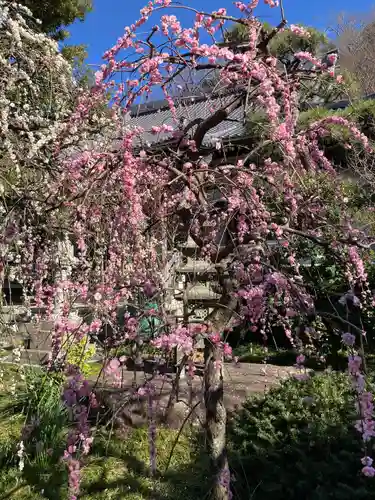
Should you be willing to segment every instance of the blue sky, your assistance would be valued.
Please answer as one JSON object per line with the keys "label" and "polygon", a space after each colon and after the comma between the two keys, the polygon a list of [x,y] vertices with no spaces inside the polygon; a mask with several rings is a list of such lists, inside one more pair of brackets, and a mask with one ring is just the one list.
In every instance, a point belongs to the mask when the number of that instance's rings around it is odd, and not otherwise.
{"label": "blue sky", "polygon": [[[87,17],[83,23],[77,22],[70,29],[72,35],[69,42],[76,44],[86,44],[88,48],[88,64],[101,64],[101,57],[105,50],[114,45],[117,39],[123,32],[124,27],[135,21],[139,16],[139,10],[146,4],[148,0],[94,0],[94,10]],[[302,23],[324,29],[333,23],[337,14],[343,11],[353,13],[370,11],[371,7],[375,7],[375,0],[358,0],[354,2],[350,0],[284,0],[284,6],[287,19],[291,23]],[[238,12],[233,6],[233,0],[186,0],[180,2],[200,10],[211,11],[225,6],[229,12]],[[279,20],[279,9],[272,9],[262,5],[256,11],[258,16],[263,20],[274,23]],[[178,14],[182,24],[189,21],[180,9]]]}

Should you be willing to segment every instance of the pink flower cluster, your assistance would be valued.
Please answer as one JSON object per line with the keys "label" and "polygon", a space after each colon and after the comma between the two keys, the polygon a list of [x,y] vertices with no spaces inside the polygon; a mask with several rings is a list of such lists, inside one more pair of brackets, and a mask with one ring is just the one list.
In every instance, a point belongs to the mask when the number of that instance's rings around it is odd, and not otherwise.
{"label": "pink flower cluster", "polygon": [[374,407],[373,396],[370,392],[362,391],[359,396],[359,402],[357,408],[361,417],[356,423],[356,427],[357,431],[361,433],[364,441],[366,442],[370,441],[371,438],[375,437]]}
{"label": "pink flower cluster", "polygon": [[279,6],[279,0],[264,0],[264,3],[270,7],[271,8],[275,8]]}
{"label": "pink flower cluster", "polygon": [[[139,311],[136,319],[126,315],[124,328],[117,323],[117,307],[123,302],[139,304],[139,298],[161,296],[164,290],[160,248],[165,242],[158,233],[160,220],[169,228],[181,228],[181,212],[188,214],[189,230],[198,242],[202,256],[213,262],[222,251],[231,250],[229,269],[235,276],[238,286],[233,292],[241,305],[239,316],[250,323],[250,330],[265,335],[276,324],[281,326],[293,345],[293,319],[309,310],[311,301],[298,270],[298,253],[294,246],[298,235],[292,233],[293,228],[301,228],[315,237],[332,221],[325,215],[324,201],[308,196],[299,184],[300,174],[313,173],[320,167],[334,171],[318,140],[329,132],[330,125],[344,126],[369,150],[368,140],[353,125],[339,116],[322,119],[306,131],[296,132],[299,91],[298,75],[288,78],[280,71],[275,56],[259,57],[259,32],[262,24],[251,13],[260,1],[236,2],[248,30],[249,46],[241,53],[208,41],[227,19],[226,8],[207,14],[197,11],[191,28],[183,28],[175,15],[164,15],[149,39],[136,32],[154,12],[171,4],[171,0],[153,0],[144,7],[137,22],[127,28],[115,46],[105,54],[106,64],[96,76],[96,85],[91,94],[82,96],[57,148],[77,144],[91,132],[93,116],[101,96],[114,95],[110,136],[62,162],[60,174],[58,167],[51,191],[51,207],[61,206],[79,251],[71,272],[78,284],[59,283],[59,288],[44,283],[56,269],[53,245],[45,251],[39,240],[25,239],[31,255],[27,274],[37,277],[33,282],[38,304],[52,311],[58,290],[64,294],[63,312],[56,322],[53,343],[53,359],[58,359],[64,335],[76,340],[87,334],[96,334],[107,321],[114,329],[108,336],[107,346],[114,347],[127,340],[137,341],[140,319],[156,311]],[[178,111],[168,89],[176,83],[176,75],[193,71],[203,62],[216,67],[221,84],[236,95],[252,85],[250,105],[261,105],[269,123],[264,132],[270,142],[276,142],[281,157],[277,162],[270,159],[253,164],[239,161],[227,166],[225,162],[206,164],[198,136],[179,130],[181,142],[178,154],[138,151],[136,146],[144,131],[139,127],[123,127],[122,116],[129,111],[131,105],[154,94],[155,89],[161,89],[176,122]],[[87,454],[92,443],[88,430],[88,411],[82,400],[92,398],[87,382],[74,375],[63,394],[78,429],[70,434],[66,452],[70,475],[70,490],[75,497],[79,490],[79,452]],[[178,325],[153,340],[152,345],[168,353],[177,346],[187,356],[191,356],[199,334],[209,340],[229,358],[232,354],[230,346],[222,340],[222,333],[213,333],[205,327]],[[366,442],[373,435],[372,398],[366,393],[360,358],[355,356],[349,362],[349,369],[357,388],[361,419],[358,424]],[[75,292],[85,302],[93,319],[90,323],[71,324],[68,318]],[[350,280],[363,283],[366,279],[365,267],[354,246],[349,249]],[[104,374],[120,385],[123,359],[115,357],[105,363]],[[207,193],[214,186],[227,205],[227,209],[217,210]],[[307,52],[299,52],[295,56],[302,61],[310,61],[320,72],[329,69]],[[58,223],[58,209],[43,213],[52,232]],[[174,133],[172,125],[152,126],[152,134]],[[225,158],[228,145],[220,139],[215,139],[217,154]],[[150,434],[151,469],[155,471],[154,435]],[[266,241],[276,236],[276,251],[268,251]],[[291,25],[291,31],[300,36],[308,36],[301,27]],[[355,339],[348,333],[343,335],[343,342],[353,347]],[[116,72],[131,75],[129,79],[117,84]],[[366,457],[364,474],[371,475],[372,462]],[[15,236],[11,227],[5,238],[10,245]],[[301,354],[296,362],[302,371],[305,360]],[[119,147],[113,148],[113,137],[121,136]],[[195,367],[190,359],[188,372],[193,376]],[[275,0],[264,0],[271,7],[278,5]],[[335,59],[333,55],[328,62],[334,67]],[[209,104],[211,115],[218,110]],[[214,363],[220,369],[221,357]],[[150,415],[153,410],[150,398]]]}
{"label": "pink flower cluster", "polygon": [[372,150],[371,146],[369,145],[369,141],[366,135],[360,132],[360,131],[352,122],[341,116],[333,115],[325,118],[311,125],[311,130],[324,129],[329,125],[336,125],[344,127],[349,130],[349,131],[358,142],[360,142],[366,151],[371,152]]}
{"label": "pink flower cluster", "polygon": [[242,12],[248,12],[254,9],[258,6],[259,0],[254,0],[248,4],[245,4],[241,2],[234,2],[234,5]]}
{"label": "pink flower cluster", "polygon": [[296,58],[302,61],[306,61],[309,62],[315,66],[319,68],[321,68],[322,64],[320,60],[313,56],[310,52],[305,51],[301,51],[294,54]]}
{"label": "pink flower cluster", "polygon": [[173,126],[165,124],[164,124],[160,126],[153,126],[151,129],[152,134],[157,135],[155,134],[164,133],[173,132],[174,130]]}
{"label": "pink flower cluster", "polygon": [[220,333],[215,333],[207,334],[207,328],[205,325],[197,324],[192,324],[187,327],[180,325],[172,329],[170,333],[161,335],[152,341],[152,345],[167,352],[171,352],[175,348],[179,348],[185,355],[190,356],[193,352],[196,340],[198,336],[208,336],[209,340],[218,347],[223,350],[223,353],[226,358],[232,358],[232,349],[228,343],[222,341]]}
{"label": "pink flower cluster", "polygon": [[261,285],[259,286],[243,289],[238,292],[238,296],[245,300],[246,305],[243,308],[243,314],[250,319],[253,324],[257,324],[265,313],[266,303],[266,296],[264,286]]}
{"label": "pink flower cluster", "polygon": [[[79,452],[86,456],[89,452],[94,438],[90,434],[90,429],[88,419],[88,414],[89,408],[97,407],[97,402],[95,396],[91,391],[87,380],[84,380],[81,374],[77,374],[69,381],[68,385],[64,391],[64,401],[70,412],[71,417],[77,428],[71,430],[68,435],[67,443],[67,447],[64,453],[64,459],[67,463],[69,472],[69,480],[70,500],[75,500],[79,494],[80,484],[80,463],[77,457]],[[82,402],[83,398],[88,398],[88,405]]]}
{"label": "pink flower cluster", "polygon": [[349,248],[349,256],[350,262],[354,268],[354,272],[352,275],[352,277],[355,282],[366,283],[368,278],[363,261],[359,255],[358,250],[356,247],[353,246]]}
{"label": "pink flower cluster", "polygon": [[[244,13],[248,13],[252,11],[258,6],[259,2],[259,0],[253,0],[247,4],[244,3],[239,1],[234,2],[234,4],[240,11]],[[277,7],[279,4],[278,0],[264,0],[265,4],[272,8]]]}
{"label": "pink flower cluster", "polygon": [[[360,433],[365,444],[369,442],[375,436],[374,405],[373,394],[365,390],[366,383],[364,375],[362,371],[362,360],[361,356],[352,353],[348,358],[348,370],[357,398],[356,408],[360,418],[356,421],[355,428]],[[362,473],[366,476],[371,477],[375,477],[375,468],[372,467],[373,459],[367,456],[366,456],[362,460]],[[342,342],[352,350],[355,342],[355,336],[349,333],[344,333],[342,336]]]}
{"label": "pink flower cluster", "polygon": [[300,26],[292,24],[290,26],[290,30],[295,34],[303,37],[310,38],[311,36],[310,32],[304,28]]}
{"label": "pink flower cluster", "polygon": [[151,342],[156,348],[166,350],[164,351],[171,352],[175,348],[179,348],[186,355],[192,354],[194,347],[194,343],[195,337],[199,332],[196,327],[186,327],[179,325],[170,332],[171,333],[161,335]]}
{"label": "pink flower cluster", "polygon": [[82,324],[81,320],[74,320],[64,317],[60,317],[55,321],[54,330],[52,336],[52,345],[51,362],[56,361],[62,358],[63,354],[62,348],[63,346],[63,340],[65,336],[71,336],[80,341],[83,337],[84,333],[85,332],[81,331]]}
{"label": "pink flower cluster", "polygon": [[182,28],[180,23],[174,15],[165,15],[161,17],[161,28],[164,35],[169,35],[169,29],[170,27],[172,34],[176,34],[180,33]]}
{"label": "pink flower cluster", "polygon": [[218,333],[214,333],[209,335],[209,339],[212,343],[213,344],[221,349],[222,349],[224,357],[230,359],[232,358],[232,349],[230,345],[226,342],[221,341],[221,335]]}
{"label": "pink flower cluster", "polygon": [[107,377],[111,378],[112,382],[115,386],[120,387],[122,383],[122,365],[125,360],[126,362],[126,357],[116,358],[116,357],[107,361],[107,362],[104,368],[104,373]]}
{"label": "pink flower cluster", "polygon": [[338,58],[337,54],[333,53],[334,54],[329,54],[327,58],[330,64],[333,66],[336,64]]}

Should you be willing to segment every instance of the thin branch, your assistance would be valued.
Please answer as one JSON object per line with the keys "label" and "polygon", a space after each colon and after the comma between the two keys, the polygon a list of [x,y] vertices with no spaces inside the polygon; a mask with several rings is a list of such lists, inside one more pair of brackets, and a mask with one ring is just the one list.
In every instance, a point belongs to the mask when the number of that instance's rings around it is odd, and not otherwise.
{"label": "thin branch", "polygon": [[[321,246],[328,248],[332,251],[332,241],[324,240],[318,237],[300,230],[292,228],[288,226],[281,226],[281,229],[286,232],[300,236],[310,240]],[[374,248],[375,242],[372,242],[368,244],[365,244],[353,239],[349,238],[346,239],[342,238],[337,238],[336,241],[343,244],[356,246],[362,249],[370,250]]]}
{"label": "thin branch", "polygon": [[[169,6],[174,8],[175,9],[182,9],[187,10],[193,12],[197,14],[217,20],[224,20],[229,21],[247,26],[248,25],[246,20],[242,18],[233,17],[233,16],[222,15],[211,13],[203,12],[191,7],[180,5],[174,3]],[[160,10],[165,8],[163,7],[157,7],[153,9],[155,11]]]}

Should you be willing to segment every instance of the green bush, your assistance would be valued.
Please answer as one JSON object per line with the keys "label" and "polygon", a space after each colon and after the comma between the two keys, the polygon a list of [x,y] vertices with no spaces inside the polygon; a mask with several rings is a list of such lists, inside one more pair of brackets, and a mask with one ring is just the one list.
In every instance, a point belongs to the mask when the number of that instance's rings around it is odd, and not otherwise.
{"label": "green bush", "polygon": [[229,433],[231,466],[235,480],[233,484],[234,490],[234,498],[258,500],[287,500],[299,499],[320,500],[333,499],[342,500],[375,499],[375,490],[373,480],[361,476],[360,471],[363,453],[360,436],[352,425],[355,418],[354,402],[347,376],[327,372],[304,382],[291,379],[262,397],[254,397],[247,400],[240,412],[234,418]]}
{"label": "green bush", "polygon": [[[17,416],[22,416],[24,424],[23,438],[25,442],[26,449],[29,456],[44,456],[46,452],[55,454],[61,452],[62,437],[66,431],[68,420],[67,412],[64,404],[62,400],[63,380],[62,375],[46,372],[40,369],[31,368],[25,371],[25,376],[24,383],[18,387],[15,395],[2,404],[2,415],[5,417]],[[21,440],[21,433],[18,439]]]}
{"label": "green bush", "polygon": [[84,336],[80,341],[76,342],[71,342],[67,349],[66,358],[66,362],[71,365],[78,367],[80,371],[83,375],[86,378],[92,374],[92,368],[90,362],[96,353],[96,348],[94,344],[90,344],[88,336]]}

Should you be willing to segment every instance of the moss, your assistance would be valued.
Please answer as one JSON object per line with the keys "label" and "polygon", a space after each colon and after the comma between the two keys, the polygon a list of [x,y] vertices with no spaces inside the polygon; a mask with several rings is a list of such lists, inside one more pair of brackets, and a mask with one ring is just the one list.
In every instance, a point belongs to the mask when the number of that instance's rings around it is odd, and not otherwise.
{"label": "moss", "polygon": [[[196,436],[188,431],[183,431],[178,437],[178,430],[161,427],[156,430],[157,472],[155,477],[149,476],[149,447],[148,428],[134,429],[123,436],[105,431],[96,431],[92,452],[82,461],[82,477],[80,498],[88,500],[100,499],[105,500],[121,498],[125,500],[144,500],[152,497],[173,500],[181,495],[187,500],[206,497],[209,487],[209,475],[207,465],[201,453],[201,445]],[[7,452],[10,460],[3,462],[0,477],[0,497],[7,495],[19,500],[49,498],[53,500],[65,500],[68,496],[66,467],[61,461],[62,452],[52,455],[42,452],[33,457],[28,457],[22,474],[17,468],[17,460],[15,453],[19,440],[24,417],[20,414],[0,420],[0,454]],[[55,445],[63,449],[64,440]]]}

